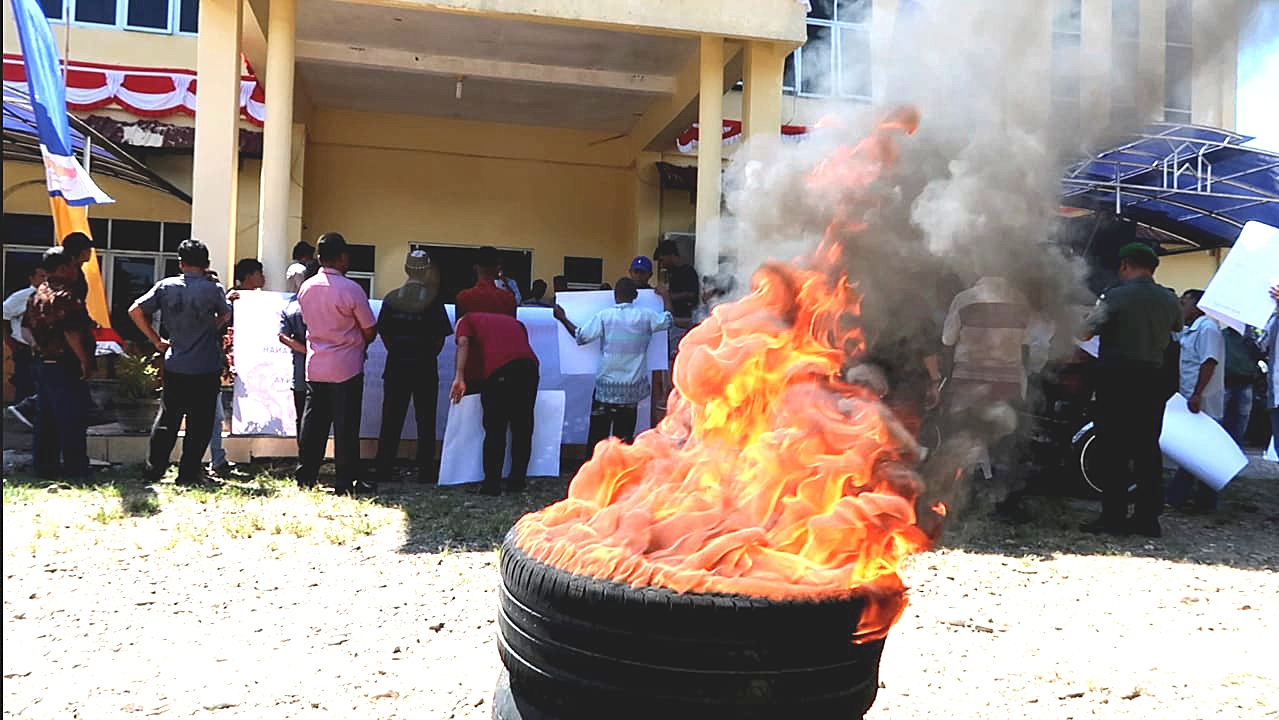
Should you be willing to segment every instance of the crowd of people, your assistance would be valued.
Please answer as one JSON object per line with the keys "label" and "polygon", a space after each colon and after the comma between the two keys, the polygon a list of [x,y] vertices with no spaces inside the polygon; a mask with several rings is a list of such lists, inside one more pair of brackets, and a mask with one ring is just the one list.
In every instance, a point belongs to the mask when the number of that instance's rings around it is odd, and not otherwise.
{"label": "crowd of people", "polygon": [[[672,358],[680,338],[718,298],[732,291],[731,283],[699,277],[671,242],[660,243],[652,257],[638,256],[611,288],[616,303],[578,327],[552,299],[569,289],[563,276],[532,282],[526,296],[503,271],[497,250],[485,246],[474,253],[476,284],[456,296],[456,325],[450,322],[439,293],[439,270],[424,250],[410,250],[405,261],[406,283],[387,294],[376,318],[363,289],[347,276],[351,252],[340,233],[325,233],[315,246],[298,242],[284,281],[293,296],[282,314],[278,338],[293,354],[299,486],[314,487],[332,433],[337,493],[373,492],[393,474],[408,405],[414,403],[418,433],[415,469],[420,483],[438,483],[435,412],[440,384],[437,358],[451,335],[457,347],[456,373],[448,390],[452,403],[477,394],[484,413],[483,480],[474,490],[487,496],[524,489],[530,456],[540,363],[516,314],[519,306],[547,307],[578,344],[601,343],[602,359],[594,385],[587,447],[611,437],[632,441],[640,402],[669,390],[661,375],[648,372],[645,353],[654,333],[670,331]],[[1158,517],[1166,506],[1215,509],[1217,494],[1181,470],[1165,490],[1159,441],[1165,403],[1174,392],[1183,395],[1190,411],[1214,418],[1241,444],[1250,418],[1254,387],[1267,372],[1267,406],[1275,435],[1279,428],[1279,310],[1264,328],[1223,329],[1198,307],[1203,291],[1187,290],[1179,297],[1153,280],[1160,259],[1149,246],[1135,242],[1120,249],[1119,282],[1104,293],[1085,322],[1085,338],[1098,337],[1095,400],[1092,412],[1103,462],[1103,508],[1100,518],[1081,527],[1085,532],[1161,536]],[[229,292],[210,269],[208,248],[195,239],[178,246],[180,275],[163,279],[131,304],[128,315],[164,359],[161,405],[152,430],[145,476],[156,481],[166,472],[181,426],[186,430],[178,468],[179,485],[201,485],[227,464],[222,445],[220,388],[234,365],[230,325],[235,299],[266,286],[262,263],[249,257],[237,263]],[[82,477],[90,473],[85,441],[90,403],[87,382],[97,372],[92,321],[86,308],[87,285],[80,267],[90,256],[91,241],[75,233],[46,253],[25,287],[4,300],[17,400],[9,411],[34,427],[35,472],[42,477]],[[846,379],[874,386],[891,406],[895,402],[892,377],[917,376],[920,389],[904,416],[938,415],[956,433],[973,422],[968,408],[1025,404],[1028,380],[1045,362],[1035,346],[1051,335],[1016,284],[1003,277],[986,276],[953,297],[938,329],[938,351],[919,358],[912,374],[890,364],[872,372],[876,349]],[[361,474],[359,433],[367,346],[380,336],[387,350],[384,394],[377,454],[372,474]],[[987,434],[987,474],[1015,474],[1016,422]],[[1025,485],[1013,480],[999,510],[1017,514]],[[635,305],[640,290],[653,288],[666,307],[659,313]],[[509,432],[512,466],[508,477],[501,477]],[[652,285],[655,268],[664,271],[664,283]],[[1279,286],[1269,296],[1279,302]]]}

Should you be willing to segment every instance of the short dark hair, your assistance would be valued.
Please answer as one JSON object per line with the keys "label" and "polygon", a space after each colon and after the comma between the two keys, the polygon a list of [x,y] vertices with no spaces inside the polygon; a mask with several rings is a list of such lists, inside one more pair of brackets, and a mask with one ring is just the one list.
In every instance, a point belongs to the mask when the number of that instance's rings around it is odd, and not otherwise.
{"label": "short dark hair", "polygon": [[567,288],[567,281],[566,276],[562,275],[557,275],[553,277],[552,284],[555,288],[563,287]]}
{"label": "short dark hair", "polygon": [[306,262],[305,265],[304,281],[313,277],[319,273],[321,267],[318,260],[312,259]]}
{"label": "short dark hair", "polygon": [[478,267],[485,268],[497,268],[501,263],[499,254],[495,247],[489,246],[481,246],[476,252],[475,259],[475,263]]}
{"label": "short dark hair", "polygon": [[248,276],[257,272],[262,272],[264,268],[263,264],[255,258],[243,258],[236,263],[234,270],[234,281],[241,284]]}
{"label": "short dark hair", "polygon": [[680,251],[677,243],[672,240],[663,240],[658,245],[654,253],[654,260],[659,260],[663,257],[671,255],[678,257],[680,256]]}
{"label": "short dark hair", "polygon": [[196,239],[187,239],[180,243],[177,250],[180,262],[186,265],[199,268],[208,268],[210,264],[209,253],[208,248],[200,241]]}
{"label": "short dark hair", "polygon": [[62,246],[70,253],[72,258],[78,257],[82,252],[93,247],[92,241],[90,237],[84,233],[76,231],[69,234],[63,239]]}
{"label": "short dark hair", "polygon": [[315,251],[315,247],[306,241],[300,241],[294,245],[292,252],[292,258],[296,261],[302,261],[308,258],[314,257]]}
{"label": "short dark hair", "polygon": [[529,294],[531,298],[540,299],[544,297],[548,288],[547,284],[544,280],[539,278],[534,280],[531,285]]}
{"label": "short dark hair", "polygon": [[615,299],[624,302],[634,301],[638,296],[638,287],[634,280],[628,277],[622,277],[617,280],[613,288]]}
{"label": "short dark hair", "polygon": [[345,238],[340,233],[334,232],[326,232],[317,240],[317,251],[318,259],[322,262],[333,262],[339,260],[341,255],[349,251]]}
{"label": "short dark hair", "polygon": [[44,270],[42,262],[36,262],[29,267],[29,271],[27,277],[29,279],[35,276],[37,272]]}
{"label": "short dark hair", "polygon": [[47,273],[51,274],[63,267],[75,263],[75,254],[68,252],[64,246],[50,248],[44,251],[40,265]]}
{"label": "short dark hair", "polygon": [[1182,293],[1182,298],[1188,298],[1194,301],[1196,304],[1201,301],[1205,291],[1201,289],[1188,289]]}

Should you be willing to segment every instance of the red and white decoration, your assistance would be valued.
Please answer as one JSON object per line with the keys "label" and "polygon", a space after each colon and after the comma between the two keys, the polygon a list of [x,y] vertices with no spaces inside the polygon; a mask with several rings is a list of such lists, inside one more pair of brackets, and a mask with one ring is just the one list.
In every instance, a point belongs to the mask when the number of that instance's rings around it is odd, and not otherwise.
{"label": "red and white decoration", "polygon": [[[71,61],[67,73],[67,104],[71,111],[90,111],[114,105],[135,115],[146,118],[161,118],[179,114],[194,116],[196,108],[197,75],[193,70],[119,66]],[[262,126],[265,118],[265,92],[252,73],[241,77],[240,106],[241,116],[253,125]],[[7,87],[11,82],[25,89],[26,74],[21,55],[3,54],[3,81]]]}
{"label": "red and white decoration", "polygon": [[[694,123],[691,127],[678,136],[676,141],[679,152],[690,153],[695,151],[698,145],[700,133],[700,123]],[[740,139],[743,131],[743,123],[738,120],[724,120],[722,126],[722,141],[726,144],[734,143]],[[787,125],[781,125],[781,133],[784,138],[793,138],[806,134],[808,130],[807,126]]]}

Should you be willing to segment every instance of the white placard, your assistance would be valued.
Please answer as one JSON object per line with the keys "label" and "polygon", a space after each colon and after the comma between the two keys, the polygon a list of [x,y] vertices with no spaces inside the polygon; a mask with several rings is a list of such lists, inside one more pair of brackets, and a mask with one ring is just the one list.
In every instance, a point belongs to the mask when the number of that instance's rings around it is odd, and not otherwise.
{"label": "white placard", "polygon": [[[479,482],[483,480],[483,466],[482,449],[485,434],[482,423],[483,413],[480,395],[472,394],[464,397],[460,403],[451,405],[444,437],[439,479],[440,485],[453,485]],[[534,412],[534,427],[532,441],[532,452],[527,475],[531,477],[559,477],[561,431],[564,419],[564,391],[544,390],[538,392]],[[511,464],[510,449],[510,437],[508,433],[503,475],[509,474]]]}
{"label": "white placard", "polygon": [[1076,345],[1094,358],[1099,357],[1099,336],[1095,336],[1087,340],[1076,340]]}
{"label": "white placard", "polygon": [[242,292],[234,304],[233,344],[236,373],[234,382],[232,434],[290,436],[295,434],[296,413],[292,393],[293,369],[293,351],[279,342],[281,314],[293,295],[259,290],[251,292]]}
{"label": "white placard", "polygon": [[1162,431],[1159,442],[1163,454],[1216,491],[1221,491],[1248,463],[1246,456],[1222,426],[1212,418],[1202,413],[1191,413],[1183,396],[1175,393],[1166,404]]}
{"label": "white placard", "polygon": [[1262,459],[1272,462],[1279,462],[1279,454],[1276,450],[1276,441],[1274,437],[1272,437],[1269,447]]}
{"label": "white placard", "polygon": [[1246,326],[1263,327],[1275,309],[1275,303],[1268,295],[1269,286],[1279,285],[1279,229],[1254,221],[1246,224],[1231,250],[1214,275],[1198,305],[1209,316],[1242,333]]}
{"label": "white placard", "polygon": [[[594,375],[598,370],[602,353],[600,345],[597,341],[580,347],[561,325],[558,329],[560,369],[563,375]],[[556,301],[573,324],[580,327],[584,325],[598,312],[615,304],[613,291],[564,292],[556,296]],[[663,371],[669,368],[668,332],[662,331],[653,335],[648,348],[649,371]],[[662,313],[665,305],[652,289],[640,290],[635,306]]]}

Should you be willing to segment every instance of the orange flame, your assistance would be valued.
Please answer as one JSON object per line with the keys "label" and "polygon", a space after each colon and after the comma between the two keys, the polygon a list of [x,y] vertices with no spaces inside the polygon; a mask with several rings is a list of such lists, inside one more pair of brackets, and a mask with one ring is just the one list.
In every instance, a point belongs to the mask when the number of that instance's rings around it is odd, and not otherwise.
{"label": "orange flame", "polygon": [[916,526],[915,504],[923,487],[909,465],[918,459],[914,442],[870,390],[843,382],[840,371],[866,349],[857,324],[860,299],[845,275],[830,271],[842,261],[841,237],[862,227],[856,208],[865,201],[866,189],[897,156],[889,135],[898,131],[913,132],[918,116],[907,110],[887,119],[866,141],[843,148],[814,168],[810,182],[839,195],[839,209],[820,247],[804,266],[767,265],[756,273],[751,293],[737,302],[721,305],[683,339],[674,368],[669,414],[656,429],[643,433],[629,446],[613,440],[600,443],[574,479],[565,500],[522,518],[515,527],[515,543],[533,557],[571,572],[642,586],[659,586],[682,592],[741,594],[775,599],[861,596],[867,601],[854,641],[880,639],[903,612],[907,597],[897,569],[904,558],[927,547],[932,540]]}

